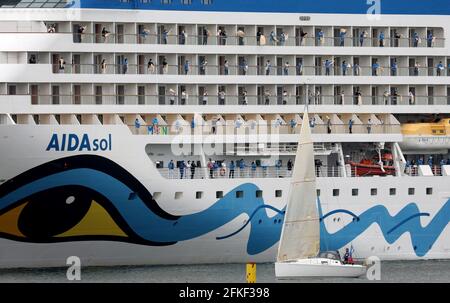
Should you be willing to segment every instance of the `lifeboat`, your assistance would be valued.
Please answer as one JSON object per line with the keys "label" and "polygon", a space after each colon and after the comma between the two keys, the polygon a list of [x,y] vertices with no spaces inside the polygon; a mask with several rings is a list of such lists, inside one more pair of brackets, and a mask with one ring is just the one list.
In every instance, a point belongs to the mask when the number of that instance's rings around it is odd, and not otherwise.
{"label": "lifeboat", "polygon": [[352,175],[359,177],[370,176],[381,176],[394,175],[396,174],[395,167],[391,165],[393,162],[393,158],[392,154],[385,154],[382,156],[383,168],[378,162],[379,157],[375,156],[372,160],[368,159],[362,159],[359,163],[351,161],[347,163],[351,166]]}
{"label": "lifeboat", "polygon": [[406,153],[413,151],[432,151],[435,153],[440,150],[445,153],[450,149],[450,119],[442,119],[438,121],[430,123],[410,123],[402,125],[403,142],[399,143],[402,150]]}

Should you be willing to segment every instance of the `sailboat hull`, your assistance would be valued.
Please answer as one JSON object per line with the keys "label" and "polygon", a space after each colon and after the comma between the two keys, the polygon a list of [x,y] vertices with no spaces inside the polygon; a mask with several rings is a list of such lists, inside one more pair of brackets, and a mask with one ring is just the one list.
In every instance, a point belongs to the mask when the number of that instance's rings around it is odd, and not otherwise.
{"label": "sailboat hull", "polygon": [[364,275],[366,272],[366,267],[361,265],[351,265],[343,264],[339,261],[330,259],[320,258],[315,258],[311,259],[298,260],[291,262],[279,262],[275,263],[275,274],[278,279],[293,279],[301,277],[358,277]]}

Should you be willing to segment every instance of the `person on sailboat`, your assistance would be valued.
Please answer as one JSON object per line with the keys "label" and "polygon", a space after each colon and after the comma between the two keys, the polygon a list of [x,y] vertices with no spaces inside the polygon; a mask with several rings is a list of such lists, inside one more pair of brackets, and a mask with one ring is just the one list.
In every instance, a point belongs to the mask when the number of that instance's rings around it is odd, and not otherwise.
{"label": "person on sailboat", "polygon": [[351,257],[350,258],[350,253],[348,248],[346,248],[345,253],[343,257],[344,258],[343,263],[346,264],[350,264],[349,261]]}

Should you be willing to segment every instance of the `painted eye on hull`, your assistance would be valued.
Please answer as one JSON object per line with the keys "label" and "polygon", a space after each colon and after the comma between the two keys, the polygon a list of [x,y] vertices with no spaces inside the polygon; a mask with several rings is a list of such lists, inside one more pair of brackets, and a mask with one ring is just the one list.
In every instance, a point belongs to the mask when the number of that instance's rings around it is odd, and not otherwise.
{"label": "painted eye on hull", "polygon": [[21,240],[40,243],[63,241],[66,239],[87,239],[91,237],[100,238],[127,238],[128,236],[124,231],[115,221],[105,207],[109,203],[105,203],[100,195],[92,190],[82,186],[63,186],[53,188],[36,193],[16,203],[14,207],[0,214],[0,234]]}

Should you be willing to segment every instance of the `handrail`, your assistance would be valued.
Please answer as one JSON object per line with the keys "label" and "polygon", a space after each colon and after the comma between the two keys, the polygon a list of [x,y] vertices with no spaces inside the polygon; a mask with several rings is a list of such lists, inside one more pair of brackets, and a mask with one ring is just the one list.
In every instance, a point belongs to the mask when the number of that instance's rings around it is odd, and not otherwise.
{"label": "handrail", "polygon": [[348,35],[344,38],[334,36],[307,36],[303,38],[299,36],[288,36],[284,41],[280,35],[271,40],[270,34],[265,35],[267,41],[265,45],[261,45],[259,36],[247,35],[243,36],[227,34],[226,38],[218,35],[200,35],[187,33],[186,37],[180,34],[158,34],[145,32],[128,34],[107,33],[106,35],[101,33],[88,33],[60,32],[49,33],[47,32],[27,32],[0,32],[0,34],[28,34],[73,35],[73,43],[96,43],[119,44],[154,44],[203,45],[215,45],[224,46],[228,45],[239,46],[249,45],[285,47],[283,46],[290,46],[339,47],[407,47],[411,48],[418,47],[428,47],[432,48],[445,46],[445,38],[435,37],[432,41],[420,35],[419,39],[413,37],[403,37],[399,38],[386,36],[384,38],[367,36],[361,42],[361,38]]}
{"label": "handrail", "polygon": [[324,76],[428,76],[450,76],[450,68],[446,67],[442,69],[435,67],[422,66],[418,67],[399,67],[381,66],[377,67],[371,66],[357,66],[353,65],[346,68],[339,66],[326,67],[324,66],[294,66],[288,65],[265,67],[266,66],[244,65],[230,65],[226,66],[222,65],[210,64],[205,65],[199,64],[191,64],[187,67],[183,64],[176,65],[172,64],[136,64],[132,63],[124,64],[106,64],[52,64],[52,73],[76,74],[123,74],[162,75],[166,74],[171,75],[186,75],[184,76],[198,75],[213,76],[211,75],[229,76],[233,75],[248,76],[305,76],[309,75]]}
{"label": "handrail", "polygon": [[[157,170],[163,178],[170,179],[177,179],[181,180],[186,179],[236,179],[259,178],[290,178],[292,175],[292,169],[288,169],[285,165],[278,167],[271,165],[261,165],[253,168],[250,163],[246,163],[245,167],[241,169],[237,163],[234,169],[230,169],[230,161],[226,161],[226,166],[220,166],[214,169],[210,169],[206,167],[196,167],[196,169],[175,167],[174,169],[164,168],[158,168]],[[316,177],[321,178],[343,178],[343,168],[335,166],[321,166],[315,166]],[[348,178],[367,178],[374,177],[369,175],[361,176],[355,173],[355,169],[350,167],[351,173],[346,174]],[[185,163],[190,159],[186,158]]]}
{"label": "handrail", "polygon": [[250,105],[266,106],[293,105],[304,105],[308,99],[308,104],[317,106],[326,105],[346,106],[350,105],[354,106],[369,105],[373,106],[380,105],[398,106],[405,105],[411,106],[430,105],[445,105],[450,104],[450,96],[404,95],[391,95],[391,94],[375,96],[365,95],[324,95],[312,94],[308,96],[287,93],[286,95],[252,95],[231,95],[215,93],[209,93],[207,96],[203,95],[195,95],[176,93],[171,95],[107,94],[27,94],[22,96],[30,96],[34,106],[53,104],[70,105],[157,105],[183,106],[192,105],[210,106],[239,105],[243,106]]}

